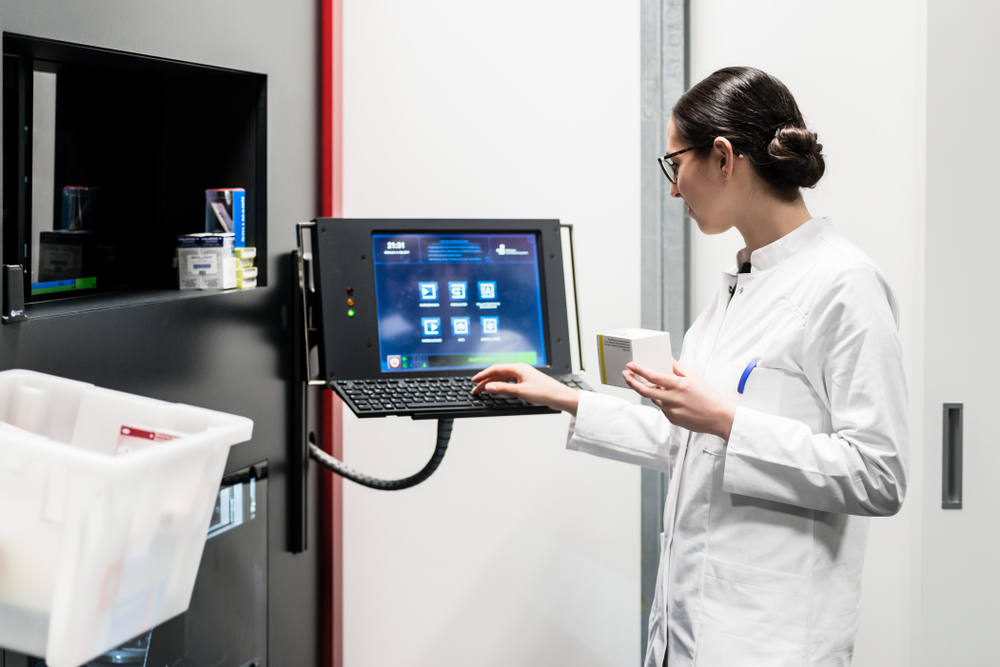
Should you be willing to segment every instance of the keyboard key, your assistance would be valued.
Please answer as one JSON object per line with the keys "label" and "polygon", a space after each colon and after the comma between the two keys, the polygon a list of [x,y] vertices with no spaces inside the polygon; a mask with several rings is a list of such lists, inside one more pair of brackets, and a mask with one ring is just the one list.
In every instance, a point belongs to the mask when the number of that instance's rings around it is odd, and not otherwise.
{"label": "keyboard key", "polygon": [[466,401],[445,401],[443,402],[421,402],[407,403],[405,408],[409,409],[436,408],[461,407],[466,407],[470,405],[470,403]]}

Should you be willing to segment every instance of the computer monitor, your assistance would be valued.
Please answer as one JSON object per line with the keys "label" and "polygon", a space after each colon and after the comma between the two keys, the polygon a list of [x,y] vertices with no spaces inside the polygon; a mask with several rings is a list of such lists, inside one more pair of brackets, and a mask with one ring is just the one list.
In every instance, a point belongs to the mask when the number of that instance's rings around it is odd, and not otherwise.
{"label": "computer monitor", "polygon": [[560,224],[558,220],[420,219],[318,219],[313,229],[313,267],[322,328],[320,363],[326,381],[437,376],[468,376],[492,364],[524,362],[552,375],[571,373],[569,328],[564,280]]}

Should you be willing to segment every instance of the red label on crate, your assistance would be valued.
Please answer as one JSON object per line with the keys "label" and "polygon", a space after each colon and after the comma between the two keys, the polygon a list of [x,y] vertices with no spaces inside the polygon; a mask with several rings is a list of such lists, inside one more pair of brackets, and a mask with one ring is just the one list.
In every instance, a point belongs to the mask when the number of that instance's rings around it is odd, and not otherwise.
{"label": "red label on crate", "polygon": [[169,441],[180,437],[177,435],[154,431],[133,426],[123,425],[120,430],[115,453],[118,455],[126,454],[149,446],[161,442]]}

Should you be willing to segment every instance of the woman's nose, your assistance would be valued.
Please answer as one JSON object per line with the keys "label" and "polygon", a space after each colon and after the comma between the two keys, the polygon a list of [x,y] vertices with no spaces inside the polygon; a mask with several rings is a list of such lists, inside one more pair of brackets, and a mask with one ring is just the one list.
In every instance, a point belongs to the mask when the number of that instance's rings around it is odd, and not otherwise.
{"label": "woman's nose", "polygon": [[681,195],[677,186],[675,183],[670,183],[670,196],[674,198],[681,198]]}

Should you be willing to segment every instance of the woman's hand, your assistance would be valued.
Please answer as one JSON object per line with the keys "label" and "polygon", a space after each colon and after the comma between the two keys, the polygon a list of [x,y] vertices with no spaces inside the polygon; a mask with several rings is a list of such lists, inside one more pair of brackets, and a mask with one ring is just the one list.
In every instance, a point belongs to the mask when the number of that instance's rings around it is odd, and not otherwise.
{"label": "woman's hand", "polygon": [[[629,386],[642,396],[650,399],[659,407],[670,422],[688,430],[715,435],[725,440],[729,440],[737,406],[728,401],[703,378],[675,361],[673,365],[674,375],[661,374],[634,363],[629,363],[623,375]],[[643,382],[640,377],[656,385],[651,387]]]}
{"label": "woman's hand", "polygon": [[567,412],[575,416],[579,399],[579,392],[546,375],[535,368],[523,363],[494,365],[477,374],[471,379],[478,384],[472,391],[477,394],[485,390],[494,395],[517,397],[529,403],[546,406],[550,408]]}

